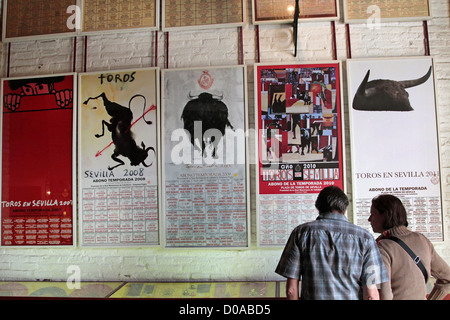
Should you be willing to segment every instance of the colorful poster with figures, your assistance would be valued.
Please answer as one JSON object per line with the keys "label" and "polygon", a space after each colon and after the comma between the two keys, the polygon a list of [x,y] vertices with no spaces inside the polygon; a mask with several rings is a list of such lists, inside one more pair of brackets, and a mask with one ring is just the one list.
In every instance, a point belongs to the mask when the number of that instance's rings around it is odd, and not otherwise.
{"label": "colorful poster with figures", "polygon": [[433,59],[429,57],[404,57],[380,59],[350,59],[347,63],[352,162],[353,211],[354,223],[373,231],[368,221],[372,198],[385,193],[396,195],[402,201],[408,213],[408,224],[411,229],[422,233],[432,241],[443,241],[443,229],[440,167],[433,65]]}
{"label": "colorful poster with figures", "polygon": [[293,228],[302,223],[316,219],[317,213],[315,206],[317,195],[325,186],[334,185],[344,189],[343,113],[341,89],[341,64],[338,60],[330,62],[288,65],[278,64],[256,64],[255,69],[255,95],[257,103],[256,117],[257,165],[257,193],[258,243],[262,246],[284,246]]}
{"label": "colorful poster with figures", "polygon": [[154,68],[121,71],[84,73],[79,75],[79,161],[80,245],[87,246],[159,245],[158,156],[158,104],[159,68]]}
{"label": "colorful poster with figures", "polygon": [[246,70],[244,66],[207,68],[162,70],[162,126],[163,185],[164,195],[163,201],[165,216],[165,247],[247,247],[249,242],[249,206],[246,145],[247,114],[246,91]]}
{"label": "colorful poster with figures", "polygon": [[2,167],[1,194],[1,246],[70,246],[75,244],[74,226],[76,200],[75,175],[75,118],[74,95],[76,78],[74,74],[66,74],[25,78],[7,78],[2,80],[2,151],[1,155]]}

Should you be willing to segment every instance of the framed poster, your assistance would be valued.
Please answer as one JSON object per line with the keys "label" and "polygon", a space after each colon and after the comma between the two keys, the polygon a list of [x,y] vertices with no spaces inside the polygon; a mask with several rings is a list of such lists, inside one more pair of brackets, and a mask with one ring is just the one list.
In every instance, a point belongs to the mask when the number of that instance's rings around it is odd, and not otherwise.
{"label": "framed poster", "polygon": [[59,75],[40,76],[28,78],[2,78],[2,151],[1,156],[2,166],[1,195],[1,246],[71,246],[75,244],[75,233],[76,193],[75,124],[74,92],[76,92],[76,78],[74,74],[57,74]]}
{"label": "framed poster", "polygon": [[341,63],[337,61],[295,64],[255,64],[255,88],[256,110],[255,114],[257,150],[256,155],[256,183],[257,187],[256,196],[258,245],[263,246],[284,246],[291,232],[297,225],[316,219],[318,214],[314,204],[318,194],[325,186],[334,185],[344,190],[344,173],[343,113],[341,89]]}
{"label": "framed poster", "polygon": [[245,22],[246,10],[246,1],[242,0],[210,0],[198,1],[176,0],[162,0],[163,31],[168,31],[194,29],[207,29],[224,27],[243,26]]}
{"label": "framed poster", "polygon": [[423,21],[431,18],[430,9],[430,5],[428,0],[344,0],[344,19],[346,23],[366,23],[372,21],[388,22],[411,21]]}
{"label": "framed poster", "polygon": [[38,0],[5,0],[3,3],[3,41],[25,40],[39,38],[64,37],[76,36],[77,28],[71,28],[72,10],[68,13],[68,9],[73,8],[77,5],[77,0],[48,0],[44,1]]}
{"label": "framed poster", "polygon": [[84,33],[92,32],[113,31],[123,30],[128,31],[132,29],[141,29],[146,28],[150,30],[155,30],[159,29],[159,1],[155,0],[137,0],[109,1],[106,5],[105,1],[99,0],[83,0],[83,27],[82,29]]}
{"label": "framed poster", "polygon": [[[296,0],[252,0],[253,24],[282,23],[292,23],[294,19],[295,6]],[[335,0],[304,0],[299,2],[299,20],[339,20],[339,3]]]}
{"label": "framed poster", "polygon": [[158,149],[159,115],[159,68],[154,68],[115,71],[97,72],[79,74],[79,189],[80,245],[85,246],[108,246],[159,245]]}
{"label": "framed poster", "polygon": [[247,117],[246,82],[246,66],[215,67],[192,69],[174,69],[162,71],[162,126],[163,201],[165,217],[165,246],[170,248],[179,247],[248,247],[250,230],[249,215],[248,171],[246,141]]}
{"label": "framed poster", "polygon": [[373,59],[350,59],[347,63],[352,159],[352,180],[354,223],[373,231],[368,220],[372,198],[383,193],[393,194],[401,199],[408,212],[409,227],[424,234],[432,241],[443,241],[442,206],[436,108],[433,67],[433,59],[429,57]]}

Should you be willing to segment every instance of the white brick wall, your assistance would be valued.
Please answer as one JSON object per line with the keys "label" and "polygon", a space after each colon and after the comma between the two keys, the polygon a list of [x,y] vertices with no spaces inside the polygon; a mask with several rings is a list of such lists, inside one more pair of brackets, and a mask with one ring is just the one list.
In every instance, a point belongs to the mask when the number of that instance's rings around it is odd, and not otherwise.
{"label": "white brick wall", "polygon": [[[34,248],[0,248],[0,280],[33,280],[37,279],[66,280],[68,265],[80,266],[82,280],[266,280],[281,279],[273,272],[281,253],[281,249],[258,249],[255,245],[255,199],[252,193],[252,247],[247,250],[235,250],[136,248],[109,249],[65,248],[40,249]],[[450,148],[450,53],[449,1],[444,0],[431,0],[432,20],[428,22],[431,52],[435,59],[435,68],[440,130],[440,142],[446,242],[434,245],[438,251],[450,264]],[[157,61],[159,67],[164,68],[164,33],[136,32],[88,37],[87,71],[109,70],[153,66],[155,57],[154,42],[158,41]],[[237,27],[190,32],[170,32],[169,37],[169,68],[232,65],[238,64],[238,34]],[[299,27],[298,48],[298,58],[293,57],[292,29],[287,25],[260,26],[260,62],[282,62],[325,60],[332,60],[331,27],[329,22],[302,22]],[[352,58],[368,57],[424,55],[422,22],[381,24],[380,29],[371,30],[365,25],[350,25]],[[10,76],[16,76],[71,72],[73,63],[73,38],[12,43],[11,50]],[[255,28],[250,22],[243,29],[244,62],[248,65],[249,114],[250,126],[254,128],[253,65],[256,60],[256,47]],[[337,59],[346,60],[346,43],[345,24],[336,21]],[[83,57],[84,39],[80,37],[77,41],[76,71],[82,72],[85,63]],[[7,44],[2,44],[1,76],[6,76]],[[347,148],[347,177],[350,177],[349,137],[347,128],[346,142]],[[254,190],[254,164],[251,168],[251,190]],[[251,1],[248,0],[248,21],[251,21]],[[251,140],[250,153],[254,156],[254,144]],[[347,181],[347,190],[351,190],[351,181]],[[346,110],[348,101],[344,100]]]}

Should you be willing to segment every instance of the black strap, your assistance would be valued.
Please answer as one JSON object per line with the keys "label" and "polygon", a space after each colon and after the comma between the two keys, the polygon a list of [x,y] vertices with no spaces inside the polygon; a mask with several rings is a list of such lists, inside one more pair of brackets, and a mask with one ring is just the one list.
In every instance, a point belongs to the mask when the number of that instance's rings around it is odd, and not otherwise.
{"label": "black strap", "polygon": [[428,275],[426,270],[422,262],[421,261],[420,257],[415,254],[403,241],[396,237],[392,236],[386,239],[388,239],[392,240],[398,243],[411,257],[415,263],[419,268],[422,272],[425,279],[425,281],[426,283],[428,279]]}
{"label": "black strap", "polygon": [[293,28],[294,47],[294,57],[297,57],[297,53],[298,31],[298,22],[300,10],[299,9],[299,0],[296,0],[295,5],[294,17]]}

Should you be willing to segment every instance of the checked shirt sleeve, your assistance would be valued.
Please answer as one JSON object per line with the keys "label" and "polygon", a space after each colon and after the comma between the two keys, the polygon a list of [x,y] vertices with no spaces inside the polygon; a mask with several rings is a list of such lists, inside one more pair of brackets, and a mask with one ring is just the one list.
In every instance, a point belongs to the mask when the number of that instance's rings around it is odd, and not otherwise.
{"label": "checked shirt sleeve", "polygon": [[300,249],[297,244],[297,233],[295,229],[290,236],[281,256],[280,260],[277,267],[275,271],[278,274],[287,278],[291,278],[300,280]]}
{"label": "checked shirt sleeve", "polygon": [[367,244],[367,250],[364,258],[362,278],[361,277],[362,284],[366,286],[371,285],[377,285],[389,281],[390,279],[383,260],[380,253],[375,241],[369,240]]}

